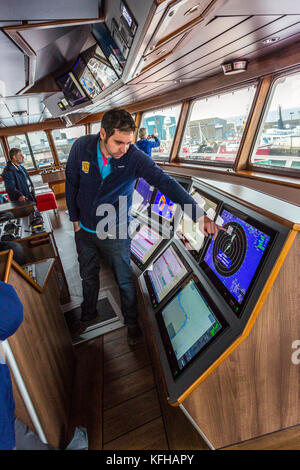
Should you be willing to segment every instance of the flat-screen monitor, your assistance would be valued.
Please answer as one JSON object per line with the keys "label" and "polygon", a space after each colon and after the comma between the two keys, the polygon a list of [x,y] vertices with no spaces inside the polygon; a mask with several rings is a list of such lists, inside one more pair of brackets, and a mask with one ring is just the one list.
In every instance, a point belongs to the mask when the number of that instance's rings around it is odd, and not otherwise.
{"label": "flat-screen monitor", "polygon": [[168,359],[173,378],[176,379],[199,355],[205,349],[217,338],[227,325],[221,314],[196,277],[192,276],[191,278],[187,279],[173,297],[156,315],[157,320],[161,335]]}
{"label": "flat-screen monitor", "polygon": [[81,57],[79,57],[74,66],[72,71],[76,76],[81,85],[85,92],[91,99],[96,97],[102,92],[102,88],[93,75],[90,70],[86,63],[85,63]]}
{"label": "flat-screen monitor", "polygon": [[[205,238],[199,227],[199,224],[194,222],[186,213],[184,213],[180,223],[176,232],[177,236],[197,262],[200,260],[201,253],[205,242]],[[206,213],[208,217],[214,221],[217,210],[218,205],[218,201],[214,200],[198,190],[199,189],[194,189],[191,193],[191,195],[197,203]]]}
{"label": "flat-screen monitor", "polygon": [[81,86],[76,79],[72,72],[69,72],[56,79],[56,82],[62,91],[67,101],[70,106],[75,106],[84,102],[90,101],[88,97],[85,93]]}
{"label": "flat-screen monitor", "polygon": [[180,253],[176,246],[172,244],[156,259],[152,266],[152,270],[147,270],[144,275],[149,294],[153,308],[157,308],[163,299],[165,299],[167,295],[171,293],[173,289],[177,287],[178,283],[182,281],[191,270],[188,264]]}
{"label": "flat-screen monitor", "polygon": [[152,206],[152,214],[156,214],[166,221],[171,222],[173,221],[175,213],[177,207],[176,204],[158,190],[157,191]]}
{"label": "flat-screen monitor", "polygon": [[244,306],[253,286],[259,275],[274,240],[276,232],[264,224],[228,206],[224,206],[220,215],[224,222],[223,227],[227,229],[227,232],[219,231],[218,235],[215,241],[211,240],[207,248],[206,252],[200,265],[204,270],[215,286],[236,314],[240,316]]}
{"label": "flat-screen monitor", "polygon": [[158,247],[163,239],[162,237],[145,224],[139,226],[139,231],[133,236],[131,244],[131,257],[137,266],[142,269],[144,266],[155,252]]}
{"label": "flat-screen monitor", "polygon": [[142,213],[146,211],[150,205],[151,200],[154,188],[142,178],[139,178],[135,187],[135,189],[133,193],[132,210],[138,213]]}

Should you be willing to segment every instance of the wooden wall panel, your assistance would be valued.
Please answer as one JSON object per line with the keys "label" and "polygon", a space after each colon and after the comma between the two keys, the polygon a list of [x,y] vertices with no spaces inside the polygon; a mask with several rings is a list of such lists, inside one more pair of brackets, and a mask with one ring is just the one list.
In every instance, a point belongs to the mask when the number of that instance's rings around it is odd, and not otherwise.
{"label": "wooden wall panel", "polygon": [[298,234],[248,338],[200,385],[184,403],[185,407],[214,446],[218,448],[226,446],[299,424],[300,420],[300,404],[298,398],[300,391],[300,381],[299,366],[292,363],[292,342],[300,338],[299,301],[299,288],[300,238]]}
{"label": "wooden wall panel", "polygon": [[[55,277],[51,275],[44,293],[40,294],[18,273],[12,268],[10,273],[9,282],[15,289],[23,305],[23,322],[15,334],[9,339],[9,343],[30,397],[49,443],[56,447],[62,447],[68,443],[74,430],[69,428],[70,411],[75,362],[71,338],[66,326],[57,295],[58,289]],[[16,410],[16,416],[22,419],[24,415],[22,407],[18,400]]]}

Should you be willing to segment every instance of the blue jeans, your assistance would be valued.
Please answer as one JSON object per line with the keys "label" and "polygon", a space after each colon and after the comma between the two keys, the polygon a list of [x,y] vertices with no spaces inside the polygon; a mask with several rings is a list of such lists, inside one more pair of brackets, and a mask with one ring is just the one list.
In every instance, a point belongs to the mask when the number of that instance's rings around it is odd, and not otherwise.
{"label": "blue jeans", "polygon": [[137,324],[137,311],[136,307],[137,303],[134,277],[130,262],[130,250],[131,238],[123,240],[115,239],[109,239],[101,240],[94,234],[82,229],[75,233],[75,239],[80,269],[80,275],[82,279],[83,293],[82,312],[81,321],[93,319],[97,314],[96,308],[100,284],[99,280],[100,260],[103,257],[112,270],[119,287],[122,313],[126,325],[133,325]]}

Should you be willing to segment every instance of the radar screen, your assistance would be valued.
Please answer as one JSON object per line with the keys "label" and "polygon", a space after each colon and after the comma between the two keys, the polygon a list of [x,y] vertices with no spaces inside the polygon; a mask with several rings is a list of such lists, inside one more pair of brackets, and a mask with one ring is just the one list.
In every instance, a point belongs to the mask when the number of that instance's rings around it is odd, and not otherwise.
{"label": "radar screen", "polygon": [[226,230],[226,232],[220,230],[215,241],[211,240],[203,259],[201,266],[204,270],[235,313],[239,315],[245,303],[247,297],[255,281],[258,276],[274,238],[274,232],[267,226],[251,218],[244,214],[239,214],[224,207],[220,215],[224,222],[223,226]]}
{"label": "radar screen", "polygon": [[184,369],[210,344],[215,341],[219,334],[224,330],[227,325],[225,321],[211,299],[202,287],[198,279],[194,275],[192,278],[188,279],[167,305],[157,313],[157,319],[163,341],[166,351],[173,377],[177,378]]}

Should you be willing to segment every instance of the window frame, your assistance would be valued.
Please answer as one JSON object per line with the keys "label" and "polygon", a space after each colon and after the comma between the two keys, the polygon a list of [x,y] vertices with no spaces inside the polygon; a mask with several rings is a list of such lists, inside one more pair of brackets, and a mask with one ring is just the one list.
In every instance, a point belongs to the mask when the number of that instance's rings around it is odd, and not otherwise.
{"label": "window frame", "polygon": [[[136,143],[138,139],[138,136],[139,130],[142,126],[143,117],[146,113],[150,113],[154,111],[163,110],[166,108],[172,108],[170,107],[180,106],[178,121],[176,124],[176,128],[174,136],[170,150],[170,153],[168,157],[161,157],[155,158],[153,154],[152,155],[152,160],[156,162],[163,163],[169,163],[172,155],[173,149],[175,142],[181,115],[183,106],[183,101],[177,101],[177,102],[165,105],[161,107],[157,108],[158,107],[147,109],[146,109],[140,112],[140,121],[138,127],[137,125],[136,134],[136,138],[134,143]],[[139,112],[136,112],[136,118],[138,113]],[[133,114],[135,113],[130,113]],[[136,124],[136,119],[135,122]]]}
{"label": "window frame", "polygon": [[[239,83],[233,86],[229,86],[200,95],[191,100],[189,107],[178,147],[178,151],[176,157],[176,162],[185,165],[193,165],[214,168],[220,168],[233,171],[240,157],[244,144],[246,136],[248,132],[249,126],[260,89],[260,81],[261,77],[259,77],[245,82]],[[186,160],[179,155],[180,150],[182,145],[186,129],[192,112],[193,104],[198,101],[215,96],[228,93],[231,93],[242,89],[251,87],[252,86],[256,86],[255,90],[243,133],[241,138],[239,147],[234,160],[231,165],[226,162],[212,161]]]}
{"label": "window frame", "polygon": [[[51,168],[56,167],[55,159],[54,156],[48,136],[46,130],[41,129],[34,131],[26,132],[26,140],[27,140],[31,155],[34,165],[34,170],[28,170],[31,171],[42,171],[43,169],[47,169]],[[51,153],[52,158],[53,162],[52,164],[43,166],[42,168],[39,167],[34,155],[35,155],[32,148],[29,135],[30,134],[36,133],[37,132],[43,132],[46,136],[49,146],[49,150]]]}
{"label": "window frame", "polygon": [[261,131],[261,128],[268,112],[268,107],[274,95],[276,87],[276,81],[283,77],[286,77],[294,75],[298,73],[300,74],[300,67],[296,66],[289,69],[274,73],[269,75],[272,79],[267,96],[263,105],[262,111],[259,117],[258,123],[253,136],[252,143],[248,157],[247,162],[246,171],[249,171],[257,173],[273,175],[278,176],[283,176],[295,178],[300,178],[300,170],[293,170],[289,168],[282,168],[273,166],[268,167],[264,167],[259,165],[254,165],[251,161],[252,156],[258,139]]}

